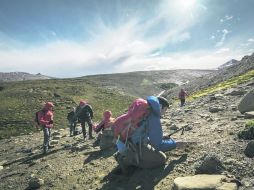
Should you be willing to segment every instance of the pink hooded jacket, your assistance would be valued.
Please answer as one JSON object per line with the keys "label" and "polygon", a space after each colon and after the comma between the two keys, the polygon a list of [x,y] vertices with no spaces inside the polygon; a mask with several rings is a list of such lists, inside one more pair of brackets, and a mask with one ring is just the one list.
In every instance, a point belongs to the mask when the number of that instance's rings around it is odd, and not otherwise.
{"label": "pink hooded jacket", "polygon": [[108,111],[108,110],[104,112],[103,117],[104,117],[102,121],[96,126],[93,127],[95,128],[93,128],[96,133],[97,131],[97,133],[103,129],[105,129],[111,127],[114,121],[114,118],[111,117],[112,115],[111,111]]}
{"label": "pink hooded jacket", "polygon": [[44,106],[43,110],[40,112],[39,112],[38,116],[40,125],[41,125],[47,128],[52,128],[53,126],[53,113],[52,109],[54,106],[52,102],[47,102]]}

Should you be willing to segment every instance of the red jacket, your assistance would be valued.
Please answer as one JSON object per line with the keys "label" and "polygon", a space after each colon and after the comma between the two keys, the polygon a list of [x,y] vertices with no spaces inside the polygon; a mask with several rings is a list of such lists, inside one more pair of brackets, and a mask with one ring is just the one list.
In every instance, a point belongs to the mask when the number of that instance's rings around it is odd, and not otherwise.
{"label": "red jacket", "polygon": [[47,128],[52,128],[53,126],[53,112],[50,110],[46,110],[44,109],[43,111],[39,112],[38,116],[40,125],[42,125]]}
{"label": "red jacket", "polygon": [[178,99],[185,99],[185,98],[187,95],[186,91],[182,90],[181,90],[178,97],[180,98]]}

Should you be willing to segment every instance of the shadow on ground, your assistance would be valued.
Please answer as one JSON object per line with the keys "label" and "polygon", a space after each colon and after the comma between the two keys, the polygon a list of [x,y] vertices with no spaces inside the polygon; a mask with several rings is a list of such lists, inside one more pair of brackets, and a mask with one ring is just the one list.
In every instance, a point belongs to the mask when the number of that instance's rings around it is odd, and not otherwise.
{"label": "shadow on ground", "polygon": [[104,177],[105,178],[101,181],[105,183],[101,189],[107,190],[108,189],[115,189],[119,188],[126,189],[140,189],[151,190],[163,179],[172,172],[174,168],[177,164],[181,164],[187,160],[187,154],[184,154],[177,159],[178,160],[173,160],[166,166],[158,168],[152,169],[141,169],[137,168],[135,169],[131,168],[131,170],[127,176],[120,173],[119,167],[115,168],[111,173]]}

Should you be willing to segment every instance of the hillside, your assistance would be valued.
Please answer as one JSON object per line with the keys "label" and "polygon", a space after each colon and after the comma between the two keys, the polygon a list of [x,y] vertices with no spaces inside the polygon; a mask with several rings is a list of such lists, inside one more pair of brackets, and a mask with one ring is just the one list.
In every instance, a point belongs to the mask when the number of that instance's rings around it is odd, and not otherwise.
{"label": "hillside", "polygon": [[[83,140],[82,135],[79,135],[73,138],[68,136],[68,129],[55,130],[53,136],[58,142],[48,155],[43,155],[41,150],[42,136],[42,132],[32,133],[28,135],[7,139],[1,140],[0,155],[0,161],[2,168],[0,172],[0,189],[32,189],[35,185],[41,189],[115,189],[119,190],[136,189],[171,189],[176,178],[182,176],[190,176],[195,175],[198,170],[200,163],[205,163],[204,158],[208,155],[214,155],[218,160],[211,165],[208,164],[206,172],[210,172],[211,168],[220,162],[223,168],[221,172],[227,176],[230,176],[231,180],[226,184],[231,185],[235,184],[241,185],[238,189],[254,189],[253,179],[254,175],[254,160],[245,156],[244,151],[249,140],[238,139],[238,133],[244,130],[246,123],[254,123],[253,120],[247,119],[237,110],[237,106],[242,97],[253,88],[254,80],[253,75],[250,80],[246,81],[231,88],[217,91],[216,94],[210,94],[196,98],[193,102],[188,102],[186,107],[180,108],[178,103],[173,104],[162,120],[162,123],[165,135],[183,126],[187,126],[184,134],[178,133],[172,137],[177,140],[188,141],[194,142],[183,149],[177,149],[166,153],[168,159],[164,167],[153,169],[133,169],[127,176],[120,173],[117,168],[117,164],[113,156],[115,149],[101,151],[94,140]],[[242,91],[242,93],[228,93],[228,90]],[[228,186],[227,190],[234,190],[233,186]]]}
{"label": "hillside", "polygon": [[[185,89],[191,94],[200,90],[201,89],[205,89],[215,85],[224,81],[226,81],[238,76],[246,73],[249,71],[254,70],[254,52],[252,55],[248,56],[244,56],[238,63],[224,69],[217,70],[214,72],[209,74],[195,79],[190,83],[165,91],[164,96],[169,98],[167,99],[176,98],[178,94],[179,90],[180,92],[180,87]],[[231,82],[231,87],[245,81],[239,79],[239,81],[233,81],[234,83]]]}
{"label": "hillside", "polygon": [[39,73],[37,74],[32,74],[24,72],[10,72],[8,73],[0,72],[0,82],[9,82],[18,81],[35,80],[52,79],[53,77],[46,76]]}
{"label": "hillside", "polygon": [[159,71],[141,71],[135,72],[114,74],[102,75],[95,75],[91,76],[83,77],[82,78],[91,80],[100,86],[106,88],[115,90],[123,94],[127,94],[141,97],[145,98],[146,96],[159,94],[161,91],[170,89],[178,85],[186,84],[200,77],[205,76],[214,72],[216,70],[161,70]]}
{"label": "hillside", "polygon": [[118,115],[124,111],[133,98],[132,96],[122,95],[112,90],[102,88],[87,79],[50,79],[48,80],[41,80],[16,82],[0,83],[0,97],[1,101],[0,110],[0,138],[9,137],[14,135],[25,134],[35,130],[33,121],[35,112],[41,109],[43,102],[51,101],[56,105],[55,110],[55,123],[57,128],[62,128],[67,126],[66,116],[72,107],[77,105],[80,99],[85,99],[90,103],[95,111],[95,121],[100,120],[103,112],[107,109],[109,109],[116,115]]}

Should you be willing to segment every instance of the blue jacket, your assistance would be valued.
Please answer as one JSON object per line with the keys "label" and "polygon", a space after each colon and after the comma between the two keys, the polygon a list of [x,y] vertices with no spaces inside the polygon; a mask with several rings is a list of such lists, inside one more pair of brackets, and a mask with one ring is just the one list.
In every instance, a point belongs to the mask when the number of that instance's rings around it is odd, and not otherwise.
{"label": "blue jacket", "polygon": [[147,126],[149,142],[156,150],[165,152],[173,149],[176,147],[176,142],[171,139],[167,140],[163,140],[163,133],[161,124],[160,119],[161,111],[159,101],[157,97],[153,96],[148,96],[147,98],[147,102],[148,102],[152,110],[148,117],[148,122]]}

